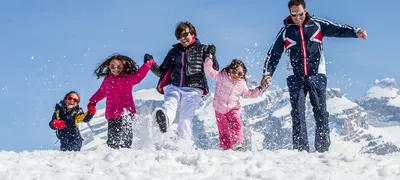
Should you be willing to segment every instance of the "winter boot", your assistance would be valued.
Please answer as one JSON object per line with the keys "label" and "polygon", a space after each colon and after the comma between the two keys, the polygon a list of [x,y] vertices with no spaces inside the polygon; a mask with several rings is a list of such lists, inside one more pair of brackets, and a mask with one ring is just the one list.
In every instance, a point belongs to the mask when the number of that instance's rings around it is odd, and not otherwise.
{"label": "winter boot", "polygon": [[163,111],[161,110],[157,110],[155,115],[156,121],[160,128],[160,131],[163,133],[167,132],[167,119]]}
{"label": "winter boot", "polygon": [[232,148],[234,151],[244,152],[244,149],[241,144],[237,143],[233,145]]}

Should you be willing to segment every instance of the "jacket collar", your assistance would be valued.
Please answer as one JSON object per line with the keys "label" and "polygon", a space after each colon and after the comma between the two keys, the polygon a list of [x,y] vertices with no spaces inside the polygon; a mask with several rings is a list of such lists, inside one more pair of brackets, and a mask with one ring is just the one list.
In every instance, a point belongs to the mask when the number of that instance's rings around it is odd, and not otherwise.
{"label": "jacket collar", "polygon": [[[200,40],[197,38],[193,39],[196,41],[194,42],[186,47],[186,48],[188,48],[192,46],[200,44]],[[176,43],[178,44],[174,44],[173,47],[176,48],[180,48],[178,49],[185,48],[185,47],[183,47],[181,43]]]}

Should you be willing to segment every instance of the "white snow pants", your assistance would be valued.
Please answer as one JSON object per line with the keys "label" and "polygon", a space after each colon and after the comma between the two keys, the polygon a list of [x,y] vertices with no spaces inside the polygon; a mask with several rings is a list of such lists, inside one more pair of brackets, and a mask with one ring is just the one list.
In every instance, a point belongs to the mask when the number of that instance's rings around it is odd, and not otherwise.
{"label": "white snow pants", "polygon": [[192,125],[192,120],[194,116],[195,112],[199,106],[203,91],[202,89],[196,88],[184,87],[180,88],[173,85],[168,85],[164,87],[164,103],[161,108],[166,116],[168,125],[169,127],[175,120],[178,125],[178,136],[183,139],[191,143],[192,147],[194,144]]}

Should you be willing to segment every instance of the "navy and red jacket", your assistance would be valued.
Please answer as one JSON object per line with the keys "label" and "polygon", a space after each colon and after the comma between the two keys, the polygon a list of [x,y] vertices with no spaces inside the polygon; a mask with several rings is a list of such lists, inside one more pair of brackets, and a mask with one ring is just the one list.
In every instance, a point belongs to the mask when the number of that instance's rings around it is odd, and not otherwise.
{"label": "navy and red jacket", "polygon": [[318,74],[326,74],[325,61],[323,49],[323,37],[357,38],[356,34],[359,29],[346,25],[342,25],[334,23],[328,20],[315,17],[312,17],[307,11],[306,18],[302,26],[296,25],[289,15],[284,21],[284,27],[279,32],[274,43],[271,47],[267,54],[263,69],[263,75],[272,76],[278,64],[284,50],[288,57],[286,64],[286,69],[289,75],[306,76],[310,76]]}

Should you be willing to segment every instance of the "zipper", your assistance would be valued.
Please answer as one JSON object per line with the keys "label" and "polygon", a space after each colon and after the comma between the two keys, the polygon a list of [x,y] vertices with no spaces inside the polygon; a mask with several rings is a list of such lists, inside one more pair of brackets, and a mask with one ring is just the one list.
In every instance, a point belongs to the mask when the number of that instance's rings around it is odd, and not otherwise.
{"label": "zipper", "polygon": [[308,62],[307,57],[306,46],[304,36],[304,30],[302,26],[298,26],[300,31],[301,44],[302,48],[303,56],[304,72],[305,75],[308,75]]}

